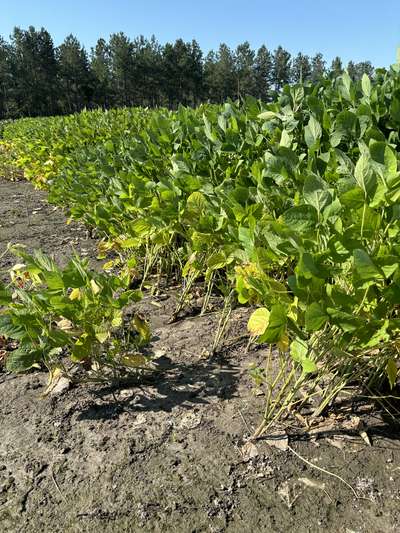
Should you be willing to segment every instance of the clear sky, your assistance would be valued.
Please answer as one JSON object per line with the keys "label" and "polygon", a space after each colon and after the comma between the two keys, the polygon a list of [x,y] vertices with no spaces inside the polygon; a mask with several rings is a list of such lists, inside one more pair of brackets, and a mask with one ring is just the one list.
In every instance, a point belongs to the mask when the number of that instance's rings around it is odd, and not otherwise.
{"label": "clear sky", "polygon": [[187,41],[196,38],[204,52],[217,48],[220,42],[225,42],[232,48],[247,39],[254,48],[264,43],[272,50],[280,44],[292,53],[302,52],[312,55],[318,51],[322,52],[329,62],[337,54],[346,62],[350,59],[357,61],[370,60],[376,66],[387,66],[395,61],[397,48],[400,44],[400,0],[174,0],[0,0],[0,35],[8,38],[14,26],[26,28],[31,24],[37,28],[44,27],[50,32],[56,45],[60,44],[67,34],[72,33],[89,49],[101,35],[106,38],[113,32],[123,31],[132,38],[141,34],[149,38],[153,33],[162,44],[180,37]]}

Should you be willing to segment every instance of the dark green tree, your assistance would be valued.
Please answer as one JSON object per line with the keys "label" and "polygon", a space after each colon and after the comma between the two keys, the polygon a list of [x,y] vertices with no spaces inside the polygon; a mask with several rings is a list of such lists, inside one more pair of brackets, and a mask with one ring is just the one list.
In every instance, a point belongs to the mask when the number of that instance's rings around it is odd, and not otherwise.
{"label": "dark green tree", "polygon": [[254,96],[261,99],[265,101],[269,99],[269,94],[271,89],[272,77],[272,58],[271,54],[265,45],[262,45],[258,50],[255,58],[254,65],[255,91]]}
{"label": "dark green tree", "polygon": [[59,47],[58,53],[60,88],[60,105],[64,113],[71,113],[79,111],[85,107],[90,107],[94,92],[94,82],[87,55],[85,50],[77,39],[73,35],[69,35]]}
{"label": "dark green tree", "polygon": [[358,79],[361,79],[364,73],[367,74],[371,79],[374,75],[374,68],[372,65],[370,61],[364,61],[356,64],[357,75]]}
{"label": "dark green tree", "polygon": [[222,102],[229,98],[234,99],[237,95],[237,88],[235,76],[235,62],[233,53],[225,43],[222,43],[217,53],[212,52],[206,57],[205,68],[205,83],[210,102]]}
{"label": "dark green tree", "polygon": [[280,46],[274,51],[273,66],[273,75],[272,79],[275,89],[275,90],[279,90],[286,84],[290,83],[291,79],[291,54]]}
{"label": "dark green tree", "polygon": [[333,60],[331,64],[330,70],[330,74],[332,78],[335,78],[343,74],[343,67],[341,58],[337,55]]}
{"label": "dark green tree", "polygon": [[0,119],[4,119],[13,116],[16,111],[13,105],[12,91],[13,87],[13,79],[11,67],[11,59],[12,47],[0,36]]}
{"label": "dark green tree", "polygon": [[90,65],[94,81],[93,103],[104,108],[110,107],[112,100],[112,90],[111,63],[110,50],[106,41],[101,37],[97,42],[95,48],[91,48],[91,54]]}
{"label": "dark green tree", "polygon": [[292,81],[296,83],[308,82],[311,78],[312,70],[311,62],[309,56],[301,53],[297,53],[299,54],[294,58],[292,65]]}
{"label": "dark green tree", "polygon": [[326,63],[321,53],[318,53],[312,58],[311,63],[312,67],[311,76],[311,81],[314,83],[318,82],[325,76],[326,72]]}
{"label": "dark green tree", "polygon": [[[272,53],[263,45],[255,52],[247,41],[238,45],[234,52],[223,42],[216,52],[210,51],[204,59],[200,45],[194,40],[188,43],[180,39],[161,47],[154,36],[148,39],[142,35],[132,40],[122,32],[111,35],[108,42],[101,38],[91,50],[89,62],[85,49],[72,34],[56,49],[48,32],[43,28],[38,31],[32,26],[26,30],[15,28],[9,42],[0,37],[0,119],[6,118],[76,112],[85,107],[154,106],[166,105],[175,109],[179,104],[195,106],[204,101],[220,103],[250,95],[267,101],[286,84],[310,80],[315,83],[327,75],[333,77],[342,73],[343,69],[341,59],[337,56],[327,72],[322,54],[316,54],[312,59],[300,53],[292,61],[289,53],[280,46]],[[347,68],[352,78],[358,81],[365,73],[372,77],[376,75],[374,69],[369,61],[357,63],[350,61]]]}
{"label": "dark green tree", "polygon": [[163,94],[162,79],[163,75],[162,64],[162,47],[153,35],[148,42],[147,40],[143,55],[144,81],[143,93],[144,91],[143,101],[145,105],[152,106],[161,105],[163,102]]}
{"label": "dark green tree", "polygon": [[32,25],[28,30],[14,29],[11,39],[11,50],[10,57],[13,91],[13,99],[20,115],[45,115],[57,113],[57,78],[58,68],[54,46],[50,35],[44,28],[37,32]]}
{"label": "dark green tree", "polygon": [[358,72],[356,64],[352,61],[349,61],[346,69],[349,75],[352,79],[353,80],[357,80],[358,78]]}
{"label": "dark green tree", "polygon": [[257,90],[256,86],[255,67],[255,53],[251,48],[249,43],[247,41],[237,46],[234,56],[234,61],[236,84],[236,93],[238,99],[247,95],[255,95]]}
{"label": "dark green tree", "polygon": [[196,41],[188,42],[178,39],[174,44],[168,43],[164,46],[163,55],[163,84],[165,93],[167,97],[168,105],[175,107],[180,103],[187,105],[192,105],[199,102],[203,92],[203,76],[202,53]]}
{"label": "dark green tree", "polygon": [[113,101],[113,105],[120,106],[126,106],[133,105],[134,101],[135,82],[134,77],[133,51],[134,49],[132,41],[122,32],[110,35],[109,47],[111,62],[111,75],[112,85],[115,96]]}

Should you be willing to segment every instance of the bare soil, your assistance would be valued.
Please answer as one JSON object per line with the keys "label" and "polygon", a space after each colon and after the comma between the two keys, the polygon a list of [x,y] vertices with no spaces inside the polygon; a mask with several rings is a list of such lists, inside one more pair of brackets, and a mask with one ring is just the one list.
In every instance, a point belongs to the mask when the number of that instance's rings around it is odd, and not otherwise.
{"label": "bare soil", "polygon": [[[211,360],[201,355],[210,347],[218,319],[218,314],[188,317],[172,324],[168,324],[176,299],[176,290],[169,289],[156,297],[146,297],[139,308],[152,321],[154,336],[152,347],[159,355],[158,364],[166,373],[159,381],[137,387],[119,389],[96,385],[80,385],[51,398],[41,399],[46,380],[45,372],[36,372],[15,376],[0,371],[0,532],[188,532],[353,532],[366,533],[398,531],[400,514],[400,446],[398,429],[386,424],[377,411],[366,413],[349,404],[342,420],[357,414],[365,421],[372,446],[367,445],[357,431],[346,431],[327,423],[321,433],[312,435],[293,429],[289,436],[289,449],[279,449],[268,439],[258,441],[248,457],[241,448],[260,420],[264,397],[255,395],[248,371],[249,363],[262,361],[265,356],[265,347],[245,351],[246,341],[241,339],[249,313],[244,307],[236,309],[231,320],[225,347]],[[0,256],[8,241],[23,243],[30,248],[39,247],[63,263],[74,248],[95,260],[96,243],[79,223],[66,226],[64,214],[46,203],[46,195],[24,182],[10,182],[0,179]],[[343,478],[351,487],[301,460],[294,452],[310,463]],[[11,265],[13,259],[7,256],[1,260],[0,269]]]}

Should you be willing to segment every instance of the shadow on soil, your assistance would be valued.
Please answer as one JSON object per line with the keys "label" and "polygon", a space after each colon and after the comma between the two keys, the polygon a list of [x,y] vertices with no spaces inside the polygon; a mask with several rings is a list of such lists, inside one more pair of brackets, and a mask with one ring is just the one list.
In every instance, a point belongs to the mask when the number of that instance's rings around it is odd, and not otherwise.
{"label": "shadow on soil", "polygon": [[[240,368],[225,362],[208,361],[193,363],[174,363],[167,357],[163,357],[158,360],[161,373],[151,380],[150,384],[132,386],[121,390],[121,386],[106,386],[93,392],[95,396],[103,400],[104,404],[98,404],[95,399],[81,411],[77,419],[82,420],[114,419],[124,412],[170,412],[177,406],[190,409],[197,405],[212,403],[222,399],[226,400],[233,397],[235,393],[240,373]],[[122,393],[126,393],[127,397],[116,397]]]}

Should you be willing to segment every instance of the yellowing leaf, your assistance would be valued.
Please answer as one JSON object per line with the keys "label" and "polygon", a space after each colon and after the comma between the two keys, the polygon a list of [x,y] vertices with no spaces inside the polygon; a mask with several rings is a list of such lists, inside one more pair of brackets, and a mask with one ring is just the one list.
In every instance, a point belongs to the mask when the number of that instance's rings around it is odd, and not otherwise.
{"label": "yellowing leaf", "polygon": [[197,191],[196,191],[192,193],[191,193],[187,199],[187,205],[192,208],[199,209],[197,210],[202,210],[205,205],[206,201],[204,196],[201,192]]}
{"label": "yellowing leaf", "polygon": [[148,363],[146,357],[140,354],[125,354],[125,355],[121,357],[121,363],[126,366],[128,367],[132,367],[133,368],[146,366]]}
{"label": "yellowing leaf", "polygon": [[287,352],[289,348],[289,338],[287,334],[287,333],[278,341],[277,345],[278,349],[282,352]]}
{"label": "yellowing leaf", "polygon": [[389,382],[391,388],[393,388],[396,382],[397,377],[398,373],[398,370],[396,362],[394,359],[389,359],[387,363],[386,370]]}
{"label": "yellowing leaf", "polygon": [[69,296],[69,299],[72,300],[80,300],[81,298],[81,292],[79,288],[74,288],[71,292]]}
{"label": "yellowing leaf", "polygon": [[115,261],[111,260],[107,262],[102,266],[103,270],[111,270],[114,266],[114,262]]}
{"label": "yellowing leaf", "polygon": [[95,335],[98,341],[102,344],[110,337],[110,331],[106,328],[104,326],[100,326],[95,328]]}
{"label": "yellowing leaf", "polygon": [[263,334],[268,326],[270,313],[269,313],[268,309],[264,308],[260,308],[255,310],[250,317],[248,322],[247,327],[252,336],[259,336]]}
{"label": "yellowing leaf", "polygon": [[145,320],[141,318],[137,315],[135,315],[132,322],[141,339],[141,344],[145,344],[149,342],[151,338],[151,333],[150,328],[146,320]]}
{"label": "yellowing leaf", "polygon": [[113,327],[119,327],[122,323],[122,318],[123,314],[122,311],[116,311],[111,323]]}
{"label": "yellowing leaf", "polygon": [[90,282],[91,287],[94,295],[96,295],[101,291],[101,287],[97,284],[95,280],[92,279]]}

